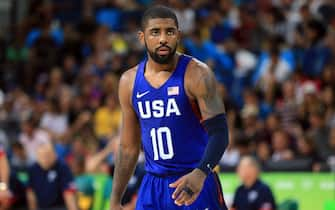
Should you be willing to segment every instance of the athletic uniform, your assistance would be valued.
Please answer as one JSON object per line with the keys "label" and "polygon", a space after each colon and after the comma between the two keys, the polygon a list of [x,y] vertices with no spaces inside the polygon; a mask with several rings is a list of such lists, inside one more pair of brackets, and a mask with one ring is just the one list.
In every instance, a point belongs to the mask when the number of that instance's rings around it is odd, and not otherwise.
{"label": "athletic uniform", "polygon": [[136,210],[172,210],[176,209],[205,210],[216,210],[227,209],[225,206],[220,183],[215,173],[210,173],[206,179],[201,193],[197,199],[192,205],[180,207],[173,203],[172,194],[175,189],[168,186],[182,176],[192,171],[198,164],[201,159],[208,141],[208,135],[200,123],[200,119],[197,114],[199,109],[192,105],[184,89],[184,78],[187,66],[192,57],[180,54],[176,68],[167,81],[158,88],[153,88],[144,76],[146,60],[143,60],[138,66],[133,91],[132,100],[132,104],[139,120],[141,129],[142,144],[146,160],[146,168],[147,174],[144,178],[139,192]]}

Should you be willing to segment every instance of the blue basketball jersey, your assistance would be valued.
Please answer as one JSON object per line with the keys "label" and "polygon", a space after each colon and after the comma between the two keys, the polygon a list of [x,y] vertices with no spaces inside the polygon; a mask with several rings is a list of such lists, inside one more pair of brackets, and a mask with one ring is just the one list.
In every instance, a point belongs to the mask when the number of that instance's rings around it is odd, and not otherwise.
{"label": "blue basketball jersey", "polygon": [[142,143],[143,148],[146,160],[146,170],[151,173],[159,175],[167,175],[180,174],[188,172],[195,168],[201,159],[208,141],[208,136],[201,124],[200,119],[193,108],[184,88],[184,79],[186,68],[192,57],[180,54],[176,68],[165,83],[158,88],[154,88],[146,79],[144,75],[146,63],[144,59],[138,66],[133,91],[132,100],[132,104],[140,122]]}

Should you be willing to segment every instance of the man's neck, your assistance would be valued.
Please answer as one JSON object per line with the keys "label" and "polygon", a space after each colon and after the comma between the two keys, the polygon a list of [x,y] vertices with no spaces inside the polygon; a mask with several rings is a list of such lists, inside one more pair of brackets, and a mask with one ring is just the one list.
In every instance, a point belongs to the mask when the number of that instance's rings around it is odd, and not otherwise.
{"label": "man's neck", "polygon": [[252,179],[245,181],[244,186],[245,184],[246,188],[250,189],[248,188],[250,188],[256,183],[257,179]]}
{"label": "man's neck", "polygon": [[177,54],[175,54],[173,60],[170,62],[166,64],[160,64],[156,62],[149,56],[148,55],[147,69],[152,72],[152,71],[156,72],[165,71],[173,71],[175,69],[176,65],[179,55]]}

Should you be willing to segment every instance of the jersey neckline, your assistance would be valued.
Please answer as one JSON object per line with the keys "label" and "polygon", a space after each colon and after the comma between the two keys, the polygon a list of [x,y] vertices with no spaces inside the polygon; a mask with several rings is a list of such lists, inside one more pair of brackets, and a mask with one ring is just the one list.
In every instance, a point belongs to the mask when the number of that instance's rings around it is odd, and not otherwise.
{"label": "jersey neckline", "polygon": [[178,58],[178,60],[175,68],[171,74],[167,79],[165,82],[164,82],[158,87],[157,88],[152,85],[147,79],[145,76],[145,71],[146,67],[147,59],[144,60],[141,67],[140,71],[140,75],[144,78],[143,79],[151,89],[158,90],[159,90],[166,86],[171,79],[176,75],[178,70],[179,70],[178,66],[179,66],[183,57],[183,56],[181,53]]}

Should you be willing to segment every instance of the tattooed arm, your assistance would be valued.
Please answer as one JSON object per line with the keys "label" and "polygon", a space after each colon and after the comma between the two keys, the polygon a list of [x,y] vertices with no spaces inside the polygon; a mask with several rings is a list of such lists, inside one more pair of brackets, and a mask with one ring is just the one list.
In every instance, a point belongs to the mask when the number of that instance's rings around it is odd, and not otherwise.
{"label": "tattooed arm", "polygon": [[122,209],[121,204],[121,200],[129,180],[134,171],[137,162],[140,149],[140,132],[139,123],[136,115],[132,107],[131,102],[132,88],[136,71],[132,69],[123,74],[120,80],[119,87],[119,97],[121,106],[122,114],[122,123],[120,144],[116,161],[115,169],[114,173],[113,186],[111,198],[111,210],[118,210]]}
{"label": "tattooed arm", "polygon": [[209,138],[205,151],[198,167],[188,174],[182,177],[169,186],[173,188],[176,188],[172,196],[177,205],[190,205],[196,200],[200,193],[207,175],[212,172],[212,168],[218,163],[228,143],[228,130],[225,118],[225,110],[223,102],[217,90],[217,84],[213,72],[208,67],[208,66],[197,60],[192,60],[188,67],[185,77],[185,88],[190,99],[197,102],[202,116],[203,121],[202,123],[208,134]]}
{"label": "tattooed arm", "polygon": [[185,81],[186,90],[191,100],[196,100],[198,104],[201,114],[202,120],[206,120],[213,117],[217,115],[225,112],[225,108],[221,97],[219,93],[216,80],[214,74],[210,68],[205,64],[199,61],[195,60],[189,64],[189,71],[186,72]]}

